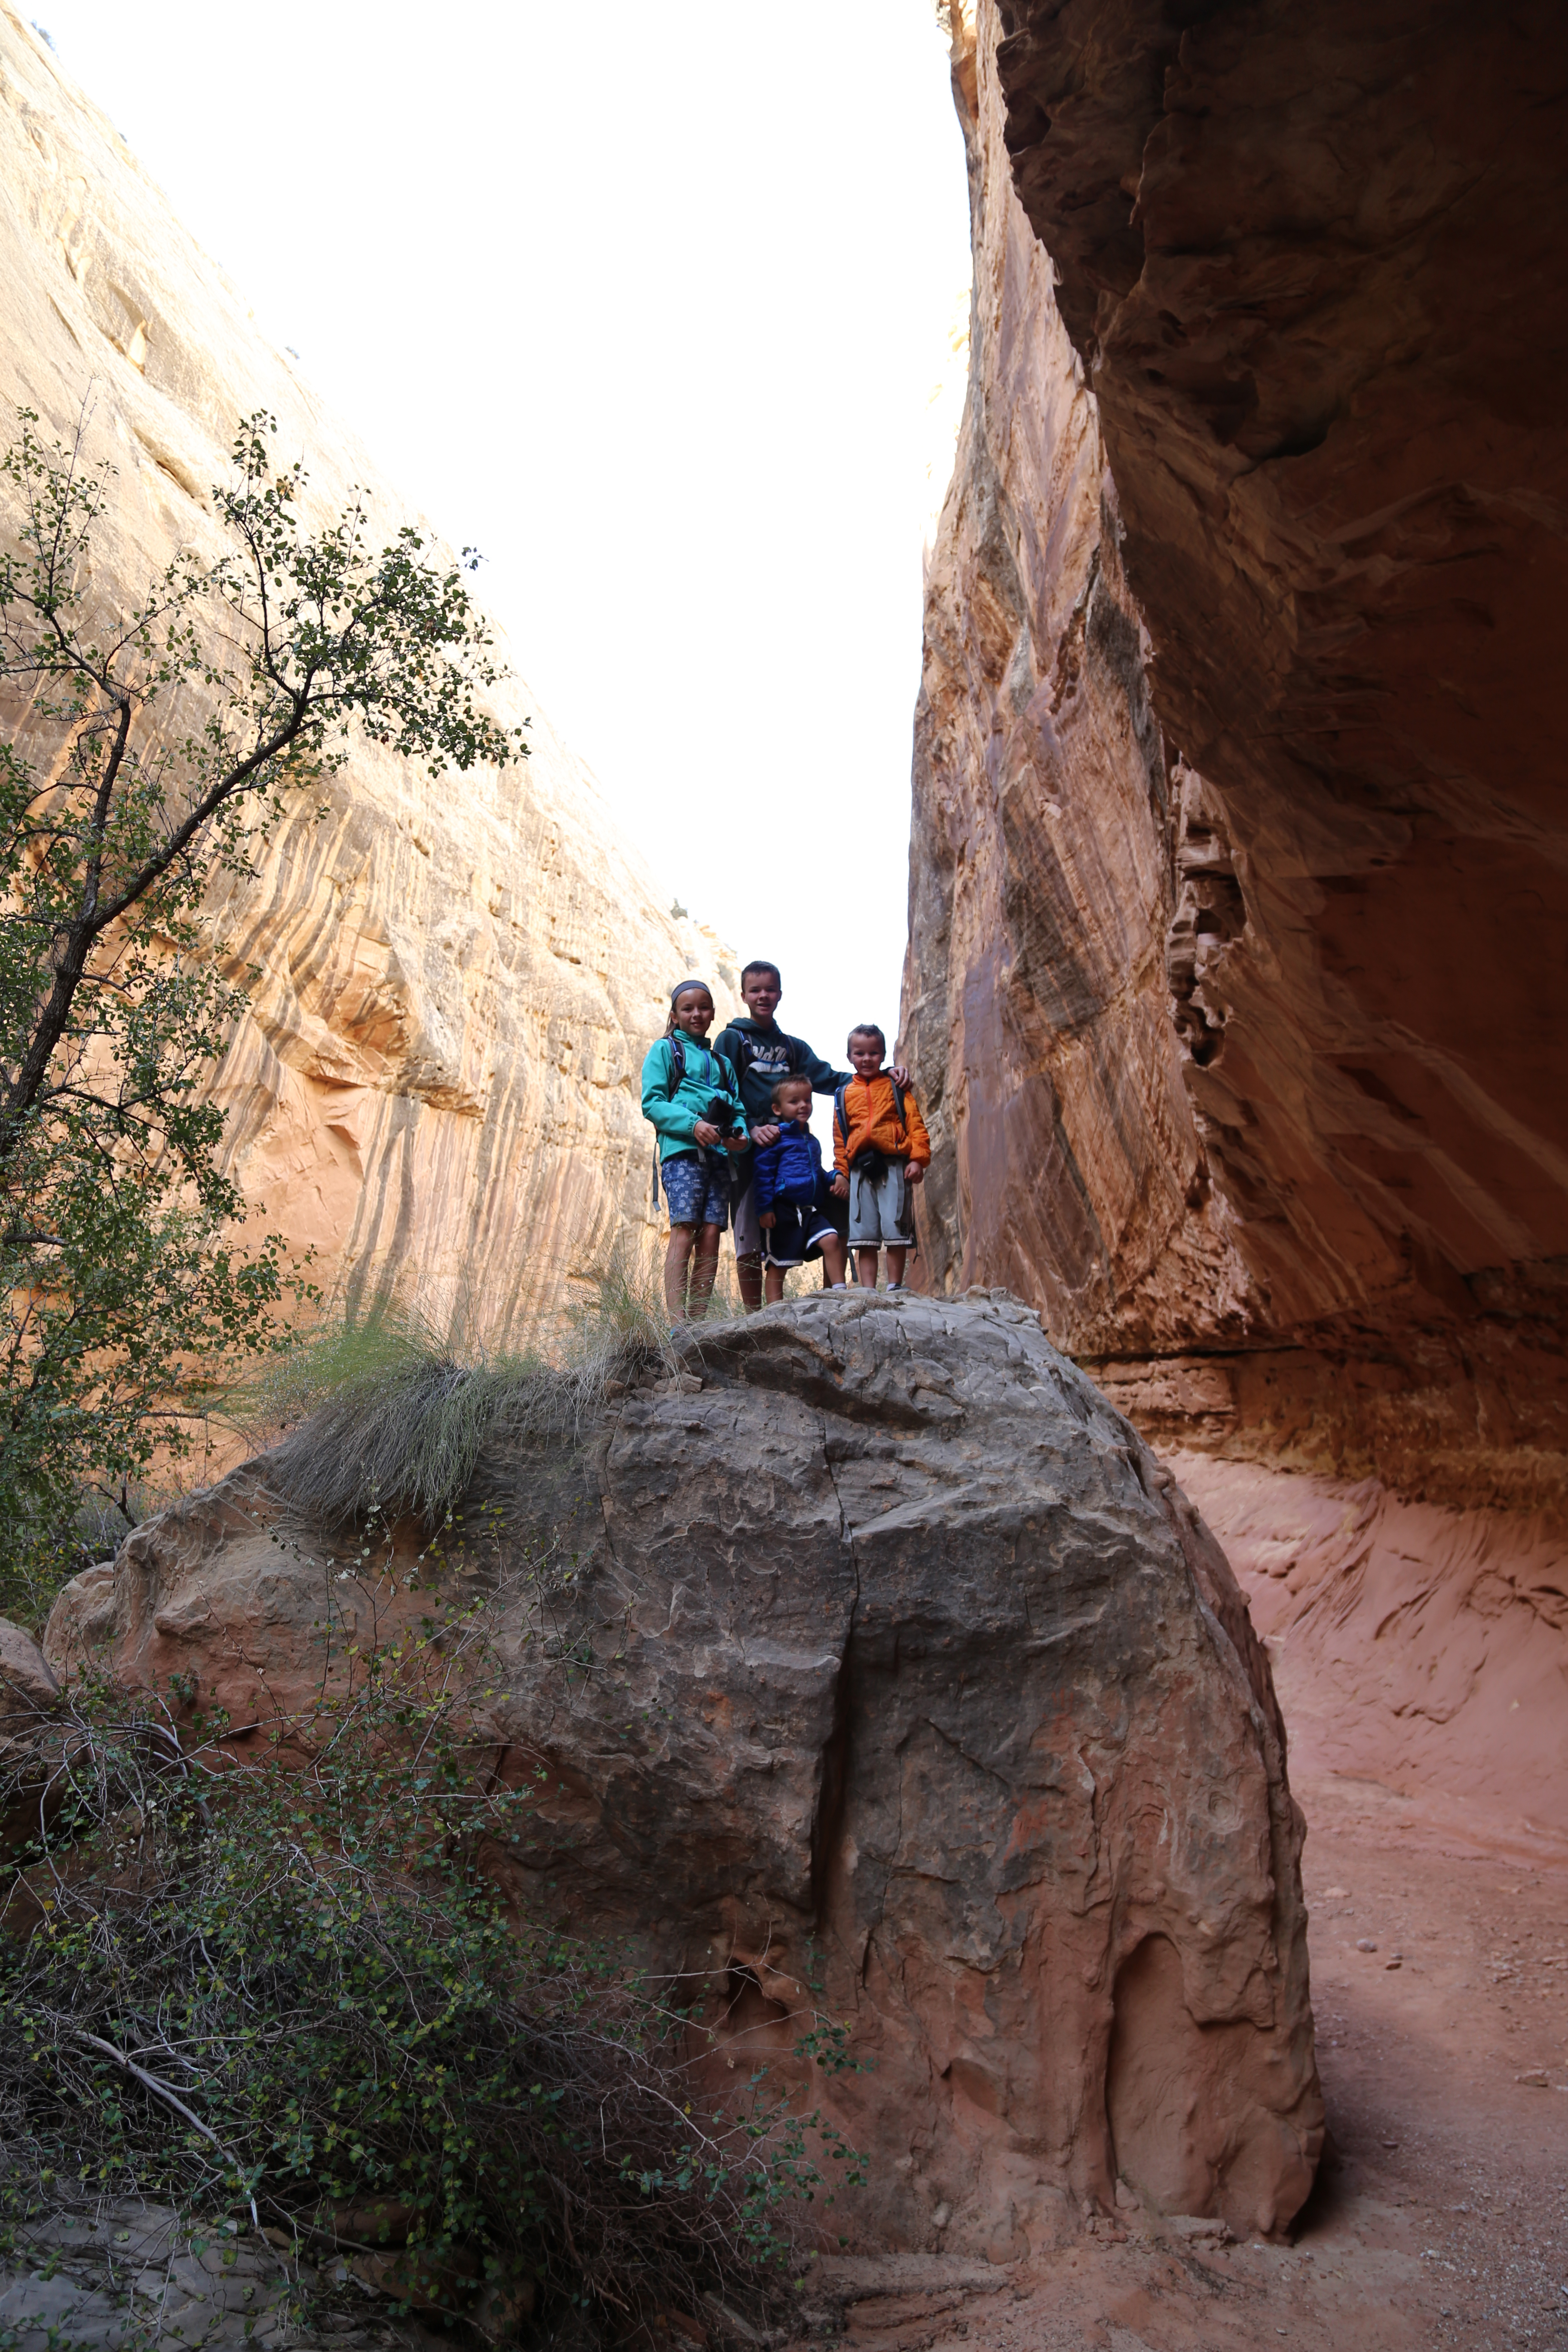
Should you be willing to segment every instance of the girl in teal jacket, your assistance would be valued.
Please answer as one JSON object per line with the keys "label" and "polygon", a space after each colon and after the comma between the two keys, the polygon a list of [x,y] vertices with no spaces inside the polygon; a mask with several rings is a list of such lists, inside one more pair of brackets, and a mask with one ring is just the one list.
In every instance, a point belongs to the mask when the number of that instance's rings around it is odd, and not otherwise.
{"label": "girl in teal jacket", "polygon": [[732,1066],[705,1045],[716,1011],[707,984],[688,979],[674,989],[665,1034],[648,1051],[642,1070],[642,1109],[658,1136],[659,1169],[671,1219],[664,1276],[666,1304],[673,1320],[700,1319],[707,1311],[715,1276],[721,1235],[730,1221],[730,1178],[726,1155],[747,1149],[744,1114]]}

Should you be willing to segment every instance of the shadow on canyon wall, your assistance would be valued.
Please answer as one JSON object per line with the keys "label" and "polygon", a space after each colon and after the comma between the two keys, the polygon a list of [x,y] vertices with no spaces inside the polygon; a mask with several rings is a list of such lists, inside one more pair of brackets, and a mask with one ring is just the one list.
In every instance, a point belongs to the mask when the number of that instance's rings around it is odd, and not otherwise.
{"label": "shadow on canyon wall", "polygon": [[[934,1129],[925,1278],[936,1289],[1005,1281],[1159,1444],[1258,1465],[1286,1521],[1368,1481],[1429,1515],[1384,1653],[1400,1648],[1426,1560],[1440,1559],[1470,1648],[1563,1656],[1568,1169],[1560,1017],[1568,882],[1552,617],[1563,603],[1568,483],[1558,395],[1568,223],[1563,165],[1568,30],[1559,11],[1164,5],[1164,0],[980,0],[952,11],[954,93],[969,151],[975,262],[970,399],[928,581],[902,1039]],[[1405,1769],[1396,1723],[1426,1675],[1410,1653],[1354,1748],[1362,1769]],[[1538,1761],[1527,1810],[1551,1780],[1545,1686],[1510,1723],[1510,1751]],[[1500,1602],[1471,1561],[1527,1561]]]}

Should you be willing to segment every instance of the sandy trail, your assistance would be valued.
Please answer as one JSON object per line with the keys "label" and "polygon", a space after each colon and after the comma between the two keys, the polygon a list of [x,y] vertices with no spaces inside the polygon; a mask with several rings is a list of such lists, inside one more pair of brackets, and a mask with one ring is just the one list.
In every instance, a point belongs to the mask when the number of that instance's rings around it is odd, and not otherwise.
{"label": "sandy trail", "polygon": [[1290,2247],[1218,2246],[1128,2213],[1121,2243],[1098,2235],[1057,2256],[1005,2272],[936,2260],[839,2268],[849,2341],[870,2352],[1185,2352],[1296,2344],[1342,2352],[1568,2347],[1568,1850],[1521,1836],[1479,1838],[1456,1811],[1398,1798],[1373,1785],[1324,1779],[1297,1788],[1311,1825],[1306,1853],[1314,2000],[1331,2147]]}

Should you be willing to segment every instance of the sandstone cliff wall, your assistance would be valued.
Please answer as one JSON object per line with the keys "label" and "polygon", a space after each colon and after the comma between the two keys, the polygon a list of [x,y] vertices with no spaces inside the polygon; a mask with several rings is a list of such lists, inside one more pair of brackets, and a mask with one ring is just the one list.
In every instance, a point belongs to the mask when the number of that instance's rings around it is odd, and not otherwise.
{"label": "sandstone cliff wall", "polygon": [[1121,529],[1093,400],[1052,296],[1052,265],[1016,199],[1005,144],[993,13],[955,16],[953,89],[968,148],[974,257],[970,383],[952,478],[927,571],[923,669],[916,716],[910,908],[902,1032],[936,1147],[921,1210],[925,1280],[941,1288],[1001,1281],[1043,1306],[1055,1338],[1075,1350],[1111,1348],[1131,1330],[1145,1348],[1191,1339],[1194,1299],[1204,1298],[1208,1334],[1245,1328],[1247,1283],[1221,1205],[1203,1199],[1203,1155],[1169,1012],[1164,938],[1173,915],[1173,776],[1146,688],[1147,639],[1122,572]]}
{"label": "sandstone cliff wall", "polygon": [[917,751],[905,1043],[940,1113],[927,1278],[1009,1280],[1160,1435],[1389,1482],[1446,1507],[1563,1507],[1568,1438],[1562,1314],[1568,1169],[1559,1043],[1565,854],[1560,713],[1547,616],[1563,598],[1568,457],[1554,405],[1557,299],[1568,250],[1562,164],[1563,19],[1539,6],[1503,25],[1484,12],[1220,5],[1195,23],[1157,0],[982,1],[954,12],[955,87],[971,149],[977,282],[970,408],[931,569]]}
{"label": "sandstone cliff wall", "polygon": [[1568,832],[1553,626],[1568,569],[1568,455],[1558,394],[1568,222],[1563,168],[1568,23],[1559,11],[1232,4],[1194,11],[1152,0],[954,0],[953,90],[969,148],[975,271],[969,406],[928,575],[902,1042],[934,1118],[923,1275],[937,1289],[1005,1279],[1154,1442],[1173,1452],[1247,1581],[1306,1767],[1424,1786],[1557,1829],[1568,1508],[1568,1093],[1561,1080]]}
{"label": "sandstone cliff wall", "polygon": [[[433,780],[417,765],[362,742],[331,788],[326,822],[292,821],[271,840],[261,873],[223,913],[243,961],[261,968],[253,1007],[216,1079],[238,1181],[268,1224],[318,1250],[319,1271],[357,1292],[398,1278],[438,1317],[458,1311],[495,1330],[546,1314],[621,1229],[652,1237],[647,1138],[637,1098],[641,1054],[664,1022],[663,991],[686,970],[702,970],[730,1006],[724,952],[712,934],[664,914],[653,879],[619,834],[593,782],[516,678],[492,698],[499,717],[531,720],[531,757],[504,769]],[[259,333],[242,299],[189,236],[121,141],[19,16],[0,8],[0,435],[14,405],[31,405],[65,439],[89,402],[88,450],[119,467],[118,491],[94,551],[107,593],[133,592],[184,542],[206,545],[209,499],[240,416],[265,406],[278,416],[283,450],[302,453],[322,512],[356,483],[370,490],[372,528],[386,539],[411,515],[355,440]]]}

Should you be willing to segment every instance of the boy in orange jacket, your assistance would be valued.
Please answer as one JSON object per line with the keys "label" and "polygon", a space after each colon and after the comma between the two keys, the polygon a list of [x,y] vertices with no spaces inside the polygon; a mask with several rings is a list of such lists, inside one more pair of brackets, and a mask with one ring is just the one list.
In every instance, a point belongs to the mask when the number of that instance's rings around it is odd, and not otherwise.
{"label": "boy in orange jacket", "polygon": [[929,1135],[912,1097],[883,1071],[886,1035],[877,1024],[859,1024],[848,1034],[847,1052],[856,1075],[836,1096],[833,1133],[838,1179],[847,1181],[850,1203],[848,1242],[856,1253],[858,1285],[876,1289],[879,1249],[886,1247],[889,1292],[901,1290],[907,1251],[914,1241],[911,1189],[921,1183],[931,1156]]}

